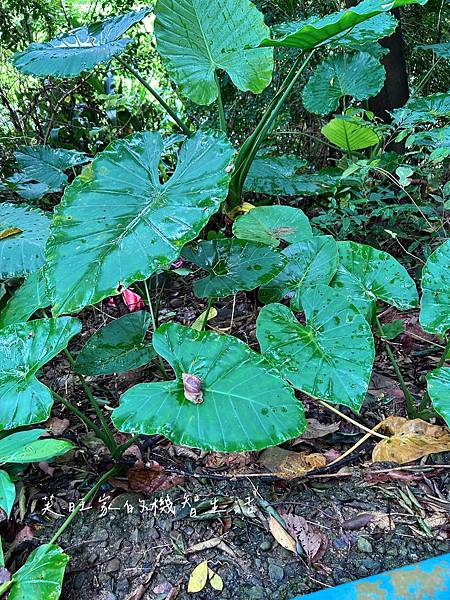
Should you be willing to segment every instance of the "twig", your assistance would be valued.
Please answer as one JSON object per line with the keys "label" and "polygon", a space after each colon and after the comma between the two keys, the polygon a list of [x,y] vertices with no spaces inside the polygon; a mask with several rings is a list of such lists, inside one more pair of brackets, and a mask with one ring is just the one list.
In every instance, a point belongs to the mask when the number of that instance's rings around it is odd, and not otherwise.
{"label": "twig", "polygon": [[322,400],[314,398],[315,397],[310,396],[319,402],[323,406],[329,410],[340,416],[340,417],[354,425],[360,429],[374,436],[378,437],[382,439],[388,439],[388,437],[375,431],[356,421],[350,417],[346,415],[333,406]]}

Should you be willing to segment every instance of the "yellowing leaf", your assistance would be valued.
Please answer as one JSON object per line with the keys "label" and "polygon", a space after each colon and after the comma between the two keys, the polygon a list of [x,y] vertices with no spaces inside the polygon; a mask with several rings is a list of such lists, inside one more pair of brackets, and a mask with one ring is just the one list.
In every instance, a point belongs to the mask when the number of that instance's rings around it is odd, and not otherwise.
{"label": "yellowing leaf", "polygon": [[209,572],[210,583],[213,588],[218,591],[222,591],[224,586],[222,578],[216,573],[211,569],[209,568],[208,574]]}
{"label": "yellowing leaf", "polygon": [[273,516],[274,515],[269,515],[269,527],[270,531],[275,539],[281,546],[290,551],[296,554],[296,541]]}
{"label": "yellowing leaf", "polygon": [[278,447],[272,447],[264,451],[260,457],[260,461],[270,472],[275,473],[280,477],[287,479],[292,479],[301,476],[314,469],[326,466],[326,460],[325,456],[319,453],[292,452]]}
{"label": "yellowing leaf", "polygon": [[389,417],[381,424],[380,428],[391,434],[390,438],[381,440],[373,449],[372,458],[372,462],[381,462],[388,461],[403,464],[419,459],[430,454],[450,451],[450,432],[448,428],[430,424],[420,419],[409,420],[402,417]]}
{"label": "yellowing leaf", "polygon": [[[193,323],[191,326],[192,328],[193,329],[197,331],[201,331],[202,326],[206,315],[206,311],[203,311],[197,318]],[[216,317],[218,313],[216,309],[214,307],[210,307],[208,314],[207,321],[211,320]]]}
{"label": "yellowing leaf", "polygon": [[228,217],[232,220],[235,220],[237,217],[247,213],[256,207],[254,205],[248,202],[243,202],[243,203],[234,208],[228,213]]}
{"label": "yellowing leaf", "polygon": [[201,591],[205,586],[207,582],[208,576],[208,562],[205,560],[196,566],[192,572],[190,576],[187,589],[188,593],[196,593]]}
{"label": "yellowing leaf", "polygon": [[10,227],[12,228],[7,228],[1,231],[0,234],[0,240],[10,237],[23,232],[23,230],[19,228],[15,227]]}

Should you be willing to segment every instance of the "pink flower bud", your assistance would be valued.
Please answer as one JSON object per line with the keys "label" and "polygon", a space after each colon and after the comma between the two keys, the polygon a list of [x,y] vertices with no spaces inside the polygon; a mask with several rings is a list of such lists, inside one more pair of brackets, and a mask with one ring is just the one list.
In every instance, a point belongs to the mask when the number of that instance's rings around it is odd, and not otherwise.
{"label": "pink flower bud", "polygon": [[142,298],[137,294],[130,289],[126,289],[122,294],[123,300],[127,307],[130,312],[135,312],[144,309],[144,302]]}

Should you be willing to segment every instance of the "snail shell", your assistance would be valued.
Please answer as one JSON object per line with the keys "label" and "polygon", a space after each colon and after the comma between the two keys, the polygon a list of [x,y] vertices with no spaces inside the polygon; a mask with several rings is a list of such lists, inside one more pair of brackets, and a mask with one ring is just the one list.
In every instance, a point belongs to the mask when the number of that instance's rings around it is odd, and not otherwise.
{"label": "snail shell", "polygon": [[184,392],[184,397],[189,401],[195,404],[199,404],[203,402],[202,383],[201,379],[197,376],[185,373],[182,373],[182,377]]}

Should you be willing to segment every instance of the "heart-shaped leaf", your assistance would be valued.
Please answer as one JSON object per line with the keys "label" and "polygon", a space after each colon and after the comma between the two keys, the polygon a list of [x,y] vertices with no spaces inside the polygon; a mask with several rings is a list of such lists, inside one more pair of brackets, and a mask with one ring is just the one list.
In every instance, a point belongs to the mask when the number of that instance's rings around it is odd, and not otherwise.
{"label": "heart-shaped leaf", "polygon": [[338,258],[336,242],[332,236],[317,236],[308,240],[290,245],[281,252],[287,257],[287,263],[283,270],[268,283],[259,290],[259,298],[263,303],[278,302],[286,296],[294,297],[295,308],[299,310],[301,293],[310,286],[320,284],[328,284],[335,274],[338,262]]}
{"label": "heart-shaped leaf", "polygon": [[421,325],[425,331],[444,335],[450,327],[450,240],[447,240],[434,251],[428,258],[422,272],[422,295],[419,319]]}
{"label": "heart-shaped leaf", "polygon": [[248,0],[223,0],[219,3],[213,3],[208,0],[158,0],[156,6],[155,33],[158,51],[166,61],[169,73],[185,95],[198,104],[210,104],[217,98],[218,90],[215,78],[216,71],[221,70],[227,72],[236,87],[243,91],[262,92],[271,82],[273,66],[273,53],[272,49],[259,50],[255,47],[269,34],[269,29],[264,23],[264,15]]}
{"label": "heart-shaped leaf", "polygon": [[0,203],[0,231],[12,228],[19,228],[21,232],[0,240],[0,279],[24,276],[40,268],[44,261],[44,248],[49,234],[50,220],[45,213],[37,209],[24,205],[17,205],[6,203]]}
{"label": "heart-shaped leaf", "polygon": [[197,297],[211,297],[216,298],[229,296],[243,290],[248,291],[260,286],[269,281],[280,272],[286,262],[282,254],[264,245],[231,238],[214,240],[201,242],[200,244],[183,249],[183,257],[200,267],[209,274],[206,278],[194,282],[194,291]]}
{"label": "heart-shaped leaf", "polygon": [[312,231],[309,220],[302,210],[287,206],[276,205],[256,207],[235,221],[233,225],[233,233],[237,238],[261,243],[275,247],[279,246],[281,240],[291,243],[303,241],[312,238]]}
{"label": "heart-shaped leaf", "polygon": [[8,596],[8,600],[52,600],[60,597],[65,568],[70,557],[63,553],[60,547],[55,545],[45,544],[40,546],[31,553],[26,562],[12,577],[13,583]]}
{"label": "heart-shaped leaf", "polygon": [[[306,84],[302,92],[303,102],[307,110],[316,114],[325,115],[338,109],[340,98],[350,96],[357,100],[364,100],[377,94],[383,86],[385,75],[385,69],[378,59],[365,52],[358,52],[353,54],[341,54],[328,57],[318,66]],[[365,74],[362,78],[361,72]]]}
{"label": "heart-shaped leaf", "polygon": [[130,38],[119,39],[131,26],[142,20],[150,10],[146,8],[139,11],[113,17],[101,22],[85,25],[45,43],[32,43],[25,51],[16,53],[12,60],[15,67],[24,73],[41,77],[74,77],[85,71],[92,69],[95,65],[107,62],[114,56],[124,51],[126,47],[134,39]]}
{"label": "heart-shaped leaf", "polygon": [[450,428],[450,367],[442,367],[428,373],[426,377],[427,381],[427,390],[435,410],[445,421]]}
{"label": "heart-shaped leaf", "polygon": [[3,470],[0,470],[0,507],[6,514],[9,519],[16,495],[16,491],[15,486],[7,472]]}
{"label": "heart-shaped leaf", "polygon": [[381,13],[374,17],[357,25],[344,35],[339,35],[335,38],[332,38],[329,43],[330,48],[339,47],[367,52],[373,56],[379,57],[386,53],[386,49],[377,43],[378,40],[389,36],[393,33],[398,25],[397,19],[391,13]]}
{"label": "heart-shaped leaf", "polygon": [[51,391],[35,377],[38,370],[67,346],[69,340],[81,330],[81,323],[77,319],[65,317],[58,319],[43,319],[12,325],[0,331],[0,430],[7,429],[39,422],[48,418],[53,402]]}
{"label": "heart-shaped leaf", "polygon": [[76,368],[77,372],[87,375],[109,374],[131,370],[149,363],[155,356],[155,352],[150,342],[145,339],[151,320],[150,312],[138,311],[123,316],[101,328],[89,339],[77,357],[76,362]]}
{"label": "heart-shaped leaf", "polygon": [[[177,377],[175,381],[139,384],[131,388],[122,396],[119,407],[112,412],[112,420],[119,431],[149,434],[161,433],[177,444],[211,450],[230,452],[260,449],[278,444],[296,436],[305,429],[306,424],[301,403],[295,397],[291,389],[270,366],[262,356],[251,350],[247,345],[236,338],[209,332],[201,332],[173,323],[169,323],[161,326],[153,335],[153,343],[156,351],[172,365]],[[201,396],[200,403],[186,399],[190,389],[188,380],[183,387],[183,374],[191,378]]]}
{"label": "heart-shaped leaf", "polygon": [[380,140],[379,136],[373,128],[363,124],[364,122],[359,119],[351,118],[343,116],[339,116],[334,118],[328,123],[322,127],[321,132],[328,140],[337,146],[349,152],[366,148],[376,145]]}
{"label": "heart-shaped leaf", "polygon": [[362,314],[367,315],[371,314],[374,302],[379,299],[400,309],[415,308],[418,304],[418,295],[415,283],[406,270],[396,259],[386,252],[378,250],[370,246],[348,241],[337,242],[339,258],[337,271],[330,285],[335,288],[346,297],[349,302],[355,305]]}
{"label": "heart-shaped leaf", "polygon": [[286,23],[276,28],[277,37],[263,40],[260,46],[277,46],[294,47],[307,50],[322,44],[337,35],[351,29],[357,25],[377,15],[408,4],[426,4],[427,0],[364,0],[355,6],[321,17],[314,16],[304,21]]}
{"label": "heart-shaped leaf", "polygon": [[135,281],[146,279],[154,272],[170,264],[178,257],[183,245],[195,238],[227,195],[229,175],[226,169],[234,152],[222,133],[200,130],[181,147],[177,168],[166,184],[159,183],[158,166],[163,148],[163,140],[157,132],[143,132],[115,142],[95,158],[91,165],[66,189],[62,202],[57,208],[46,253],[46,274],[48,291],[56,315],[77,310],[118,293]]}
{"label": "heart-shaped leaf", "polygon": [[289,309],[281,304],[273,304],[263,307],[257,320],[257,337],[263,353],[280,371],[287,380],[296,388],[312,396],[337,404],[343,404],[358,412],[365,398],[374,359],[374,342],[369,324],[343,296],[333,289],[320,285],[305,291],[302,297],[302,302],[307,324],[302,326]]}
{"label": "heart-shaped leaf", "polygon": [[59,148],[55,149],[45,145],[38,145],[34,146],[22,146],[14,154],[17,162],[22,174],[29,179],[45,184],[50,192],[58,191],[66,184],[68,180],[64,171],[71,167],[86,163],[90,160],[86,155],[76,151]]}
{"label": "heart-shaped leaf", "polygon": [[58,440],[50,438],[38,439],[47,431],[42,429],[32,429],[34,430],[21,431],[10,434],[0,440],[0,463],[12,463],[16,464],[42,462],[66,453],[76,447],[72,443],[65,440]]}
{"label": "heart-shaped leaf", "polygon": [[13,324],[27,321],[30,316],[39,309],[47,307],[50,303],[46,295],[44,275],[43,277],[42,268],[28,275],[25,281],[8,301],[0,315],[0,329]]}

